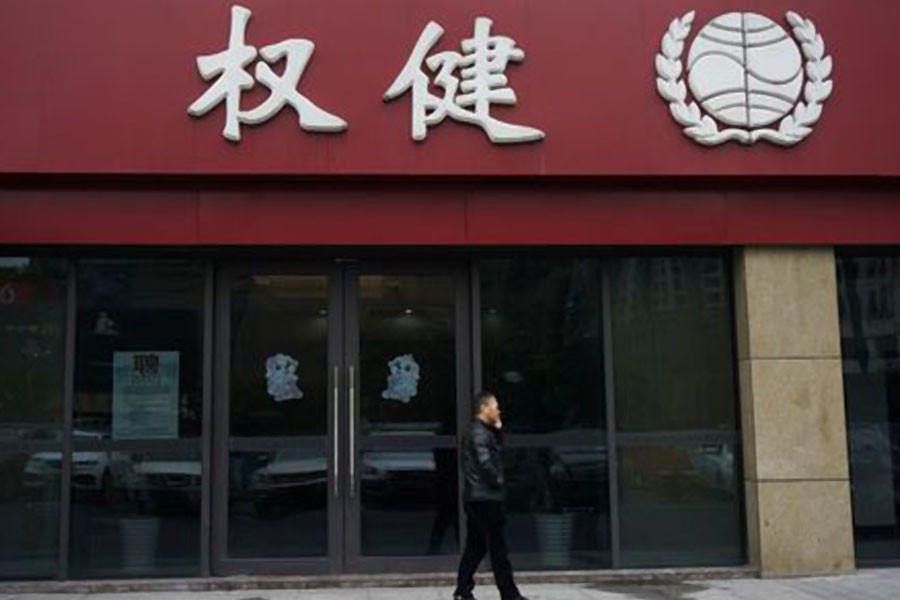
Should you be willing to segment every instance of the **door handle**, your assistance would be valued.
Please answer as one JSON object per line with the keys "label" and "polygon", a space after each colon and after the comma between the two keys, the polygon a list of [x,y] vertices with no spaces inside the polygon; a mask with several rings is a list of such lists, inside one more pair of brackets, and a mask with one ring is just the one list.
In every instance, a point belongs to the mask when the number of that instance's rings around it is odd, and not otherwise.
{"label": "door handle", "polygon": [[339,377],[340,375],[339,366],[334,366],[333,403],[333,480],[334,494],[335,498],[339,498],[339,440],[338,436],[339,430]]}
{"label": "door handle", "polygon": [[354,497],[355,489],[355,464],[356,460],[355,451],[355,387],[354,366],[350,364],[349,369],[349,461],[350,479],[349,488],[351,498]]}

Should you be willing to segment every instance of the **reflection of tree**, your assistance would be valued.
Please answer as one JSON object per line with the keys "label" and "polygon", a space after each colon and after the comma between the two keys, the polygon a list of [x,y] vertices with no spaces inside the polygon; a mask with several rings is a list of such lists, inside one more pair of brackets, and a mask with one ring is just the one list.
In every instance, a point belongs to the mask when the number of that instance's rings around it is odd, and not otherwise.
{"label": "reflection of tree", "polygon": [[656,258],[631,258],[614,261],[611,266],[613,337],[617,405],[616,409],[619,426],[628,430],[707,428],[735,429],[736,421],[731,326],[728,304],[721,301],[729,296],[721,258],[660,257]]}
{"label": "reflection of tree", "polygon": [[0,267],[0,287],[18,290],[0,310],[0,381],[4,382],[0,394],[0,414],[5,423],[29,423],[49,425],[58,422],[62,395],[63,345],[66,293],[66,270],[62,261],[30,259],[16,266]]}
{"label": "reflection of tree", "polygon": [[600,280],[597,260],[552,260],[528,261],[488,261],[483,266],[482,303],[484,310],[482,338],[485,384],[501,397],[506,421],[514,432],[548,432],[567,428],[594,425],[601,419],[603,390],[600,324]]}
{"label": "reflection of tree", "polygon": [[900,343],[900,328],[897,321],[897,307],[900,291],[897,274],[900,269],[900,261],[891,257],[877,256],[847,257],[838,261],[838,294],[844,364],[847,371],[854,373],[880,372],[890,367],[890,360],[896,360]]}

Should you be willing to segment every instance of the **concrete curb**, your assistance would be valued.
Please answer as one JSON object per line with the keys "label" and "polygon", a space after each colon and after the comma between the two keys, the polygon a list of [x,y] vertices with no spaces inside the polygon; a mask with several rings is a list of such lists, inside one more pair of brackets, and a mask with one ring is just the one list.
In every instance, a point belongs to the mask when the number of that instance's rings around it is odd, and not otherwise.
{"label": "concrete curb", "polygon": [[[0,582],[0,593],[9,594],[38,593],[117,593],[140,592],[192,592],[215,591],[386,587],[452,587],[455,582],[455,573],[412,573],[401,574],[324,575],[310,576],[237,576],[208,578],[63,581],[16,581]],[[758,577],[758,570],[752,567],[716,567],[712,568],[640,569],[584,571],[524,571],[516,574],[517,584],[626,584],[649,583],[662,584],[698,580],[752,578]],[[489,585],[494,582],[491,573],[478,573],[477,584]]]}

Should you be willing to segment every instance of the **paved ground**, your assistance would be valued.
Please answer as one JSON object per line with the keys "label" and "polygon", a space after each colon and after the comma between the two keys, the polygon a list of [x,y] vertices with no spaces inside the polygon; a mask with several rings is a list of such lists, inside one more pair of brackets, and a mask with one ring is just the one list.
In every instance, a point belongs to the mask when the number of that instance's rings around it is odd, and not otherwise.
{"label": "paved ground", "polygon": [[[560,584],[522,585],[522,591],[532,600],[817,600],[821,599],[876,600],[900,600],[900,569],[863,570],[855,575],[832,577],[772,580],[746,579],[696,581],[666,584],[610,584],[584,585]],[[96,594],[0,594],[1,600],[449,600],[451,590],[447,588],[424,587],[420,588],[382,588],[293,590],[251,590],[223,592],[175,592]],[[499,600],[495,589],[483,587],[475,590],[480,600]]]}

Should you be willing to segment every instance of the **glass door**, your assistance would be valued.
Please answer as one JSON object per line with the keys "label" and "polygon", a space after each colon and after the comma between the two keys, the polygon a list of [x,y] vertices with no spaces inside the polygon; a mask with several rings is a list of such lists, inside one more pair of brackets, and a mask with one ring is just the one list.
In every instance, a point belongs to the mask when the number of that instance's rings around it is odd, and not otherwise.
{"label": "glass door", "polygon": [[339,465],[339,412],[341,303],[339,270],[334,266],[315,269],[242,268],[226,270],[219,279],[218,316],[213,551],[216,573],[276,573],[335,572],[340,570],[342,510]]}
{"label": "glass door", "polygon": [[462,423],[468,419],[470,358],[468,303],[464,270],[426,265],[388,266],[342,261],[315,269],[252,267],[226,269],[219,278],[217,314],[213,521],[213,553],[215,573],[303,573],[454,569],[460,536],[457,436]]}
{"label": "glass door", "polygon": [[349,390],[348,473],[351,482],[346,499],[346,567],[353,571],[408,570],[454,569],[460,546],[460,533],[457,441],[461,424],[468,420],[470,357],[465,277],[462,270],[424,265],[361,265],[349,267],[345,274],[346,346]]}

